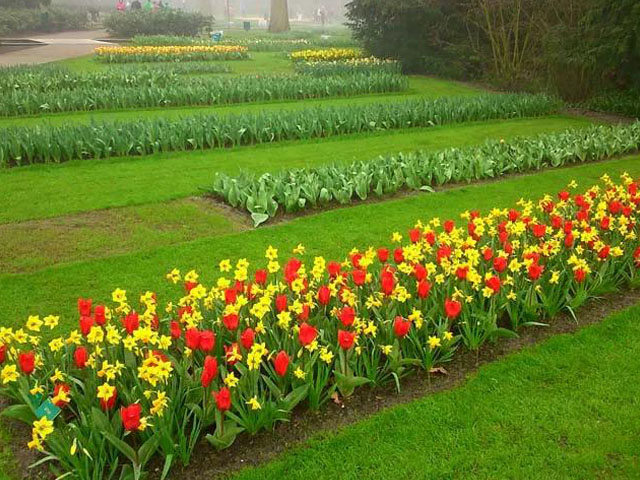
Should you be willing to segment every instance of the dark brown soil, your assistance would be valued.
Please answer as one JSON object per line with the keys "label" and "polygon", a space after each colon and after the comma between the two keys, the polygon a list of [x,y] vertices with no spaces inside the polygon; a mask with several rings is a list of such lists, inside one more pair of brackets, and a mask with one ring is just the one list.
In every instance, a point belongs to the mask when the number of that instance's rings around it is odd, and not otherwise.
{"label": "dark brown soil", "polygon": [[[333,431],[346,425],[352,424],[389,407],[410,402],[421,397],[456,387],[481,366],[558,334],[570,334],[583,327],[597,323],[613,313],[634,305],[640,301],[640,289],[632,289],[591,301],[579,310],[577,320],[568,314],[559,315],[546,327],[535,327],[522,330],[518,338],[501,340],[494,344],[485,344],[478,353],[466,351],[457,354],[451,363],[446,366],[446,371],[431,374],[417,373],[404,379],[399,394],[392,385],[382,388],[361,388],[351,397],[332,401],[319,412],[312,412],[302,408],[295,411],[290,422],[277,425],[274,431],[260,433],[254,436],[240,435],[231,448],[217,453],[203,440],[196,449],[191,464],[185,468],[175,465],[170,478],[174,480],[210,480],[223,477],[246,466],[258,465],[273,459],[286,450],[300,444],[313,435],[326,431]],[[28,471],[28,466],[37,460],[37,455],[25,447],[30,433],[27,425],[0,418],[0,422],[4,424],[14,440],[10,447],[23,479],[52,478],[44,468]],[[155,480],[160,478],[162,463],[156,462],[151,467],[151,477]],[[0,399],[0,410],[7,404],[6,400]]]}

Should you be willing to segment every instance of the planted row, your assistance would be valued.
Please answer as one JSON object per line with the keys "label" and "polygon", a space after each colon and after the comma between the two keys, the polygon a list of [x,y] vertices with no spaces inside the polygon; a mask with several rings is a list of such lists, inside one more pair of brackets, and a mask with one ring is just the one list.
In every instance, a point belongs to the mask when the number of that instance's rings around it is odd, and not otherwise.
{"label": "planted row", "polygon": [[102,71],[77,73],[64,67],[47,65],[30,67],[22,66],[18,67],[0,68],[0,93],[5,94],[18,91],[29,92],[53,93],[59,90],[75,90],[81,88],[102,88],[116,90],[129,87],[148,86],[162,86],[171,85],[179,81],[176,75],[226,73],[230,72],[230,67],[224,63],[204,62],[190,62],[188,63],[178,63],[135,65],[114,65]]}
{"label": "planted row", "polygon": [[182,46],[199,45],[237,45],[246,46],[250,51],[259,52],[285,52],[306,49],[310,47],[351,47],[357,44],[349,38],[339,37],[333,38],[239,38],[223,39],[219,42],[206,37],[170,36],[166,35],[155,35],[153,36],[137,36],[132,39],[133,44],[139,46],[161,46],[178,45]]}
{"label": "planted row", "polygon": [[336,204],[344,205],[356,201],[364,201],[372,195],[378,197],[396,193],[401,190],[432,191],[434,186],[498,177],[503,175],[600,160],[640,149],[640,121],[628,126],[595,126],[590,128],[516,139],[509,142],[499,141],[488,141],[481,146],[465,148],[453,148],[437,152],[419,152],[381,157],[371,161],[361,161],[348,165],[327,166],[310,169],[296,169],[258,176],[247,174],[234,177],[218,172],[208,193],[232,206],[250,212],[256,226],[281,213],[289,213]]}
{"label": "planted row", "polygon": [[636,89],[631,89],[626,91],[612,92],[607,93],[594,97],[580,106],[593,110],[604,112],[617,114],[635,118],[640,118],[640,90]]}
{"label": "planted row", "polygon": [[362,50],[357,48],[329,48],[325,49],[310,49],[297,51],[290,54],[290,58],[295,62],[311,62],[334,61],[339,61],[351,59],[361,58],[364,54]]}
{"label": "planted row", "polygon": [[249,58],[247,47],[232,45],[214,45],[212,46],[129,46],[107,47],[97,47],[94,51],[96,59],[102,62],[108,63],[157,62],[172,61],[176,62],[195,61],[228,60],[241,60]]}
{"label": "planted row", "polygon": [[41,463],[50,462],[58,477],[70,476],[79,480],[141,479],[155,455],[164,479],[175,464],[188,465],[203,436],[217,450],[230,446],[241,432],[252,435],[287,420],[298,404],[317,410],[332,399],[350,397],[359,386],[394,385],[399,391],[404,378],[417,371],[432,375],[464,349],[477,353],[482,344],[516,336],[519,330],[543,325],[564,309],[573,312],[588,300],[636,281],[640,263],[638,182],[624,174],[619,184],[604,176],[603,183],[580,192],[572,181],[567,189],[531,202],[523,200],[509,208],[500,205],[488,212],[463,212],[459,219],[435,219],[417,222],[405,239],[396,231],[391,237],[392,244],[354,248],[339,258],[305,257],[304,245],[298,245],[291,256],[269,246],[262,261],[254,266],[244,259],[217,258],[220,273],[207,275],[206,281],[195,271],[171,270],[166,278],[176,285],[175,294],[164,298],[151,291],[130,292],[117,288],[106,303],[79,298],[76,330],[63,331],[55,314],[34,310],[20,329],[0,328],[0,393],[14,401],[2,414],[29,424],[33,433],[27,447],[42,452]]}
{"label": "planted row", "polygon": [[383,72],[401,74],[401,66],[397,61],[380,59],[372,57],[338,61],[320,61],[298,62],[294,63],[294,68],[297,73],[302,74],[316,76],[324,76],[347,75],[362,73],[373,73]]}
{"label": "planted row", "polygon": [[5,93],[0,99],[0,115],[9,116],[47,112],[84,111],[92,110],[195,105],[212,105],[277,100],[301,99],[340,96],[348,96],[402,91],[408,88],[408,79],[400,75],[382,72],[375,74],[362,73],[345,76],[323,77],[284,75],[275,76],[199,77],[180,80],[174,75],[164,75],[159,71],[151,71],[144,73],[105,74],[103,78],[122,78],[122,84],[116,89],[113,85],[102,88],[87,86],[57,91],[53,94],[47,91],[14,90]]}
{"label": "planted row", "polygon": [[46,124],[33,127],[15,127],[4,129],[0,138],[0,168],[39,163],[58,163],[75,159],[102,158],[151,154],[161,152],[223,148],[288,140],[299,140],[373,131],[429,126],[504,118],[514,118],[547,115],[563,105],[556,99],[543,95],[513,94],[488,94],[475,97],[450,97],[431,100],[422,99],[338,107],[317,107],[312,109],[218,116],[214,115],[186,117],[174,119],[157,118],[123,122],[82,125],[55,126]]}

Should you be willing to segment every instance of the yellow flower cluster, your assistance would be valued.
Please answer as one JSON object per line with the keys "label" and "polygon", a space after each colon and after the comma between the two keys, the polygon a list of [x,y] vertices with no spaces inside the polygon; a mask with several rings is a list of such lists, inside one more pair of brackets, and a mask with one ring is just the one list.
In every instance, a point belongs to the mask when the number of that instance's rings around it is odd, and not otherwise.
{"label": "yellow flower cluster", "polygon": [[353,59],[362,57],[363,53],[360,49],[352,48],[330,48],[328,49],[313,49],[297,51],[290,54],[290,58],[294,61],[304,61],[308,62],[313,61],[332,61]]}
{"label": "yellow flower cluster", "polygon": [[214,45],[210,46],[128,46],[106,47],[98,47],[93,50],[96,55],[144,55],[181,55],[195,53],[240,53],[247,52],[248,48],[244,46],[232,45]]}

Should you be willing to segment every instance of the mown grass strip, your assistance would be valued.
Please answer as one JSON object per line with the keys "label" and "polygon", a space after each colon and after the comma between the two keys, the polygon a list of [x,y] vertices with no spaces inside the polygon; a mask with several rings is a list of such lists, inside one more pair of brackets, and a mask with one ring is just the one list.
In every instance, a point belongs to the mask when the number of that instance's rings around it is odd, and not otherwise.
{"label": "mown grass strip", "polygon": [[313,216],[303,217],[281,225],[210,239],[201,239],[175,246],[93,261],[81,262],[50,268],[33,274],[0,276],[2,325],[13,326],[23,322],[29,314],[62,314],[61,321],[70,328],[78,322],[73,306],[78,296],[92,297],[98,302],[109,297],[112,290],[119,287],[129,290],[134,297],[143,290],[152,289],[162,298],[171,288],[164,279],[166,272],[174,267],[187,271],[193,268],[202,273],[202,281],[208,282],[212,279],[217,263],[224,258],[246,258],[252,262],[262,262],[266,246],[271,244],[286,253],[301,241],[307,246],[307,255],[322,255],[329,258],[342,254],[355,246],[362,248],[387,242],[389,231],[405,231],[415,224],[415,220],[434,217],[455,218],[461,211],[476,209],[480,210],[511,205],[523,197],[536,197],[563,189],[571,179],[576,179],[581,185],[594,184],[605,173],[614,176],[626,172],[635,177],[640,176],[640,155],[616,160],[566,169],[558,169],[481,185],[472,185],[435,194],[409,197],[381,203],[360,205],[355,207],[329,211]]}
{"label": "mown grass strip", "polygon": [[328,163],[345,163],[360,160],[369,160],[383,154],[416,149],[432,150],[480,143],[488,138],[503,139],[556,131],[568,128],[581,128],[591,125],[589,118],[557,116],[551,117],[487,122],[421,129],[377,132],[373,134],[360,134],[301,142],[285,142],[278,144],[244,147],[222,151],[174,152],[133,159],[129,158],[112,159],[93,162],[75,161],[59,165],[36,165],[18,169],[0,170],[0,178],[5,196],[0,205],[0,223],[18,222],[107,208],[162,202],[197,194],[213,179],[214,172],[224,172],[231,175],[244,171],[260,173],[277,171],[288,168],[311,167]]}
{"label": "mown grass strip", "polygon": [[245,470],[232,478],[239,480],[266,479],[343,479],[365,477],[370,479],[457,478],[492,479],[498,478],[565,479],[636,478],[639,472],[638,453],[640,446],[640,389],[637,374],[640,364],[640,305],[611,316],[601,323],[584,329],[573,335],[562,335],[483,367],[462,387],[387,410],[354,426],[335,432],[323,433],[265,466]]}

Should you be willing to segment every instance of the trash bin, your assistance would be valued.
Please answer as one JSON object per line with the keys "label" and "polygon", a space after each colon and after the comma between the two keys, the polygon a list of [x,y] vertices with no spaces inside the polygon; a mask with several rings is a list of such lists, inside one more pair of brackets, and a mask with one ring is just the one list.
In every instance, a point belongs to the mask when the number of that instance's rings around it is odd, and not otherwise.
{"label": "trash bin", "polygon": [[221,31],[216,31],[218,32],[213,32],[211,33],[211,37],[212,41],[219,42],[221,41],[223,36],[223,32]]}
{"label": "trash bin", "polygon": [[244,21],[243,23],[243,27],[245,31],[249,31],[251,27],[251,25],[250,21]]}

